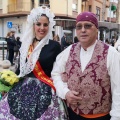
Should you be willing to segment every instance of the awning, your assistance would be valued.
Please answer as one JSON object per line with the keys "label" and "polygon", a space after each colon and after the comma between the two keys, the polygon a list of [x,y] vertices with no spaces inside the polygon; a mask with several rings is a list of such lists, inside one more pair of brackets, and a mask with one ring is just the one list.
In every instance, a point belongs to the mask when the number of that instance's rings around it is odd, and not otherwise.
{"label": "awning", "polygon": [[3,18],[18,17],[25,16],[26,16],[30,13],[29,12],[24,11],[20,12],[12,13],[0,14],[0,19]]}
{"label": "awning", "polygon": [[116,23],[106,22],[99,21],[99,28],[103,28],[111,30],[118,30],[116,31],[120,32],[120,24]]}

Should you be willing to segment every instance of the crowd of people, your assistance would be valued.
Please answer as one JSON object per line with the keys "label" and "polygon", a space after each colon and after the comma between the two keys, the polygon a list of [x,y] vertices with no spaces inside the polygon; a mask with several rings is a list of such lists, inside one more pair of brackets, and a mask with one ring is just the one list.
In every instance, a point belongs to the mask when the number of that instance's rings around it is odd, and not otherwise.
{"label": "crowd of people", "polygon": [[[97,17],[94,13],[90,12],[83,12],[78,15],[76,19],[76,35],[73,44],[68,44],[66,34],[61,39],[56,34],[52,40],[52,33],[54,24],[55,26],[54,15],[50,10],[50,9],[44,6],[32,9],[30,13],[27,18],[27,23],[26,30],[21,39],[20,49],[20,62],[16,72],[16,74],[22,79],[17,83],[13,86],[9,92],[5,94],[0,102],[0,119],[9,120],[120,120],[120,65],[120,53],[115,49],[118,49],[119,41],[116,48],[99,40],[97,40],[98,36],[98,22]],[[14,34],[12,31],[6,38],[8,45],[8,58],[13,65],[13,49],[15,45],[15,39]],[[17,41],[20,40],[17,36]],[[12,43],[9,45],[10,41]]]}
{"label": "crowd of people", "polygon": [[14,65],[14,60],[16,60],[17,56],[21,54],[19,54],[19,50],[21,46],[21,44],[20,37],[16,37],[15,39],[15,31],[11,31],[9,32],[8,32],[6,37],[7,47],[7,54],[6,58],[11,62],[11,65]]}

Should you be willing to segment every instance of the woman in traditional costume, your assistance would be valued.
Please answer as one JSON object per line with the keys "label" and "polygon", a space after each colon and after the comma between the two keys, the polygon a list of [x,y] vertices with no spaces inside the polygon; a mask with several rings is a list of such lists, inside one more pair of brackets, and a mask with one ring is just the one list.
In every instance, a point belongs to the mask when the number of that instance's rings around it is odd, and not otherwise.
{"label": "woman in traditional costume", "polygon": [[0,120],[53,120],[66,120],[67,118],[66,119],[64,108],[62,103],[60,99],[56,96],[55,92],[55,88],[51,79],[51,71],[53,67],[53,64],[55,60],[57,55],[61,52],[61,48],[59,43],[55,41],[51,40],[53,26],[55,25],[55,21],[53,20],[54,16],[54,14],[50,12],[49,8],[45,7],[41,6],[43,7],[34,8],[30,13],[30,15],[28,15],[27,22],[27,27],[22,39],[21,38],[22,44],[22,45],[20,49],[20,60],[19,77],[22,78],[7,94],[0,102]]}

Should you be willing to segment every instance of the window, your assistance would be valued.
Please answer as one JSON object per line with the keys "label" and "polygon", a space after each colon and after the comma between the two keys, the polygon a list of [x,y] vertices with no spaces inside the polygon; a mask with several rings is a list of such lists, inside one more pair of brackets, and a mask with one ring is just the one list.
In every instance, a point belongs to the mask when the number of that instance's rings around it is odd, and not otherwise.
{"label": "window", "polygon": [[16,8],[17,10],[21,10],[23,7],[23,2],[19,0],[16,0]]}
{"label": "window", "polygon": [[39,0],[39,4],[42,5],[49,5],[49,0]]}
{"label": "window", "polygon": [[49,0],[39,0],[39,4],[40,6],[44,5],[48,7],[50,7],[50,5]]}
{"label": "window", "polygon": [[34,8],[35,2],[34,0],[31,0],[31,7]]}
{"label": "window", "polygon": [[2,0],[0,0],[0,9],[2,9]]}
{"label": "window", "polygon": [[92,9],[92,6],[90,4],[89,6],[89,10],[91,13]]}
{"label": "window", "polygon": [[72,4],[72,9],[73,11],[77,11],[77,4],[72,3],[74,4]]}
{"label": "window", "polygon": [[96,7],[96,14],[99,21],[100,21],[100,8],[98,7]]}
{"label": "window", "polygon": [[[73,0],[72,5],[72,10],[73,12],[77,12],[78,8],[78,0]],[[68,0],[68,1],[69,1],[70,0]]]}

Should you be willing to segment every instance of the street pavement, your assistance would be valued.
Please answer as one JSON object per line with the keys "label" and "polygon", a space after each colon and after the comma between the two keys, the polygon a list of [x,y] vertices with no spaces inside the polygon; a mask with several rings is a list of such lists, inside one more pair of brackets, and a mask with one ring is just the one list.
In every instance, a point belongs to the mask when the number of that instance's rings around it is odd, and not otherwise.
{"label": "street pavement", "polygon": [[[18,61],[15,61],[15,65],[9,67],[8,69],[13,71],[14,73],[16,71],[18,63],[16,62]],[[3,70],[2,63],[3,60],[0,60],[0,71],[2,71]],[[4,68],[4,70],[5,70],[5,69]]]}
{"label": "street pavement", "polygon": [[[2,65],[3,58],[5,60],[6,60],[7,54],[7,50],[5,48],[4,51],[1,49],[0,50],[0,71],[2,71],[3,70]],[[16,69],[18,64],[18,57],[17,60],[14,61],[15,65],[11,66],[10,67],[9,69],[15,72]],[[3,54],[4,54],[4,55],[3,56]]]}

